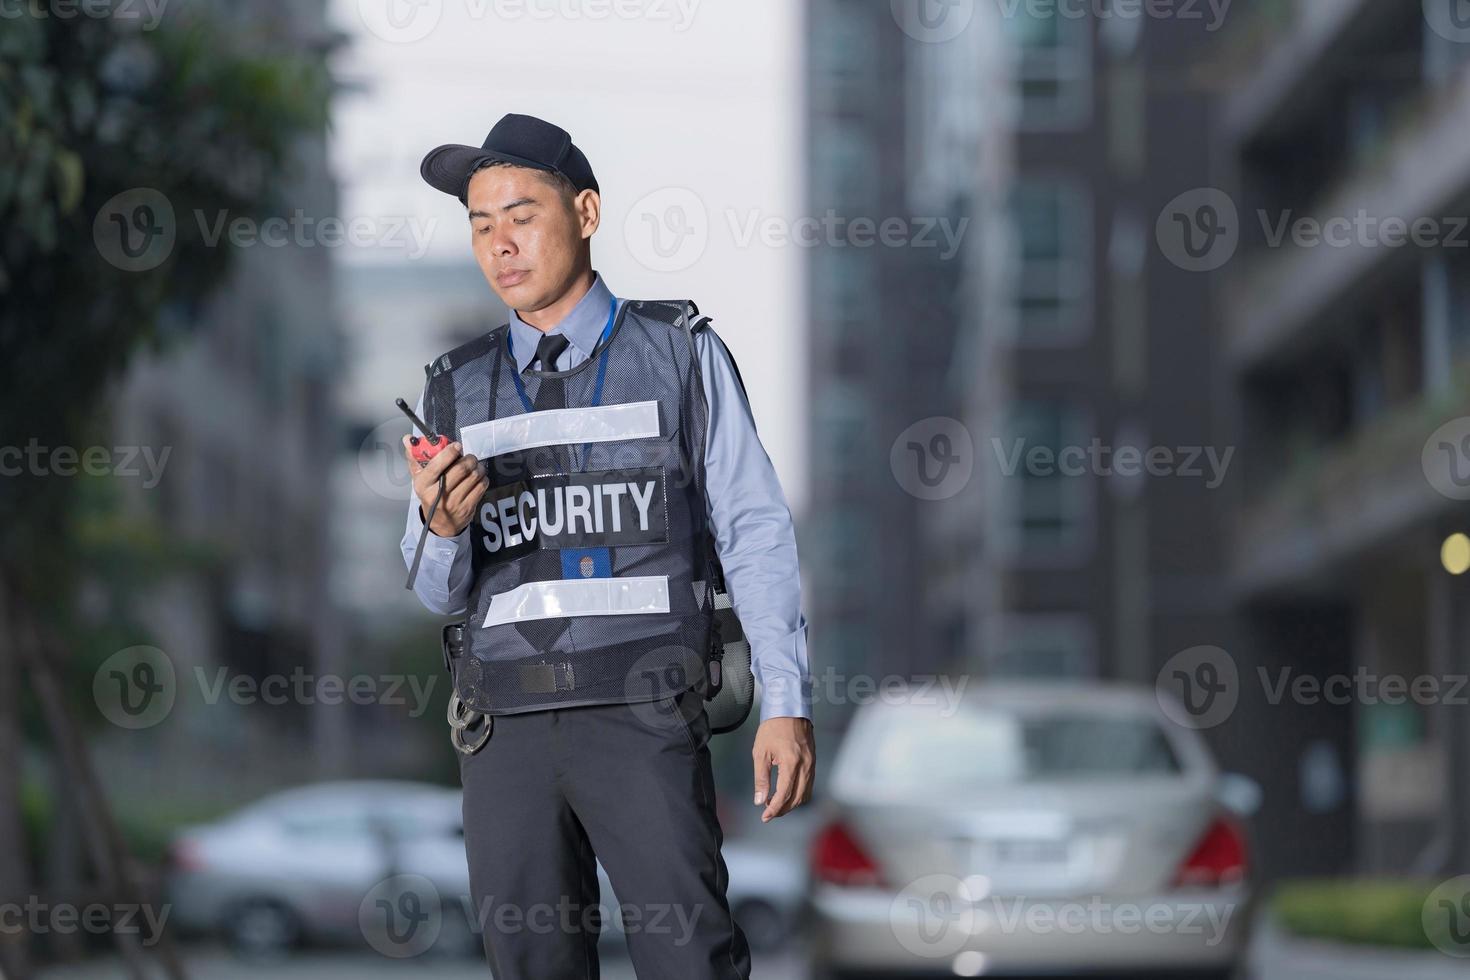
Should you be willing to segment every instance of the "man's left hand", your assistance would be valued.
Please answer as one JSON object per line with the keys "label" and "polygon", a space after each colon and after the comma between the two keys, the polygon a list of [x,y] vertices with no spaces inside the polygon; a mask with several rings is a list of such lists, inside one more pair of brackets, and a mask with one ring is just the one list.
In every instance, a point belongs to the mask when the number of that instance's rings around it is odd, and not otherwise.
{"label": "man's left hand", "polygon": [[[774,717],[766,720],[759,725],[754,741],[753,756],[755,771],[755,805],[767,804],[761,818],[763,823],[789,812],[796,807],[810,801],[815,769],[815,749],[813,728],[810,719],[793,717]],[[770,774],[772,765],[778,767],[778,785],[773,796],[770,791]]]}

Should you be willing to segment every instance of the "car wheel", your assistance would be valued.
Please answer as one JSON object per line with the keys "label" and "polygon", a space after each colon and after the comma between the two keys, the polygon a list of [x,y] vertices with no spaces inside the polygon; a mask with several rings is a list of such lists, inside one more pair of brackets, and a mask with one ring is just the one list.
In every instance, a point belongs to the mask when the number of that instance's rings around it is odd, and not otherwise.
{"label": "car wheel", "polygon": [[299,922],[295,914],[281,903],[268,899],[249,899],[234,906],[227,916],[224,925],[225,935],[234,953],[243,959],[257,960],[276,959],[285,955],[299,940],[301,931]]}
{"label": "car wheel", "polygon": [[740,903],[733,910],[734,917],[745,935],[751,949],[756,952],[768,952],[779,948],[786,937],[787,925],[780,911],[765,901],[752,900]]}

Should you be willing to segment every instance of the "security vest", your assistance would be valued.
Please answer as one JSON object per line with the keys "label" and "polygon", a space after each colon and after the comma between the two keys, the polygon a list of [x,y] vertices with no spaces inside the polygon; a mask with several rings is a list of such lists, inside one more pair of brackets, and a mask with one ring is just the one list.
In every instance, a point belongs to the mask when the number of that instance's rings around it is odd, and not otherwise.
{"label": "security vest", "polygon": [[507,714],[558,707],[662,699],[689,688],[707,692],[715,577],[718,573],[705,502],[703,459],[708,415],[694,342],[696,308],[692,302],[627,300],[587,361],[567,371],[517,371],[508,323],[442,356],[426,367],[425,422],[436,433],[449,434],[480,460],[490,484],[471,520],[472,578],[465,625],[465,652],[455,672],[455,688],[467,706],[487,714]]}

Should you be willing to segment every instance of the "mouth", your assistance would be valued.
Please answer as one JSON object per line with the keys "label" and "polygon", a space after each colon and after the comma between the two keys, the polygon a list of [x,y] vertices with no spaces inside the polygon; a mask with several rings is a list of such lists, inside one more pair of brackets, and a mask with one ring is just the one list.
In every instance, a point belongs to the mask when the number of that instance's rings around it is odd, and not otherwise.
{"label": "mouth", "polygon": [[513,286],[525,280],[530,274],[529,270],[513,270],[504,270],[496,276],[496,283],[503,286]]}

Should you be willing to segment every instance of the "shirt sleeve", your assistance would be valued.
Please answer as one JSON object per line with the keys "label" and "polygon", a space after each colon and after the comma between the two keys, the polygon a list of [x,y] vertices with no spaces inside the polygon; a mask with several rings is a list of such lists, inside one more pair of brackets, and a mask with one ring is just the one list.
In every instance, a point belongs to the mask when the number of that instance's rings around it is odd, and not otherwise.
{"label": "shirt sleeve", "polygon": [[807,623],[801,611],[801,585],[792,515],[770,459],[759,439],[750,407],[728,349],[708,325],[694,335],[709,412],[705,467],[708,510],[732,604],[751,645],[753,673],[761,689],[760,721],[775,717],[811,717],[811,684],[807,650]]}
{"label": "shirt sleeve", "polygon": [[[425,538],[424,553],[414,585],[414,591],[422,604],[432,612],[443,615],[457,615],[465,612],[471,584],[471,560],[470,531],[468,525],[458,536],[451,538],[441,537],[431,530]],[[406,568],[411,567],[417,550],[419,538],[424,525],[419,501],[410,484],[406,527],[401,546]],[[421,394],[415,413],[423,417],[423,398]]]}

